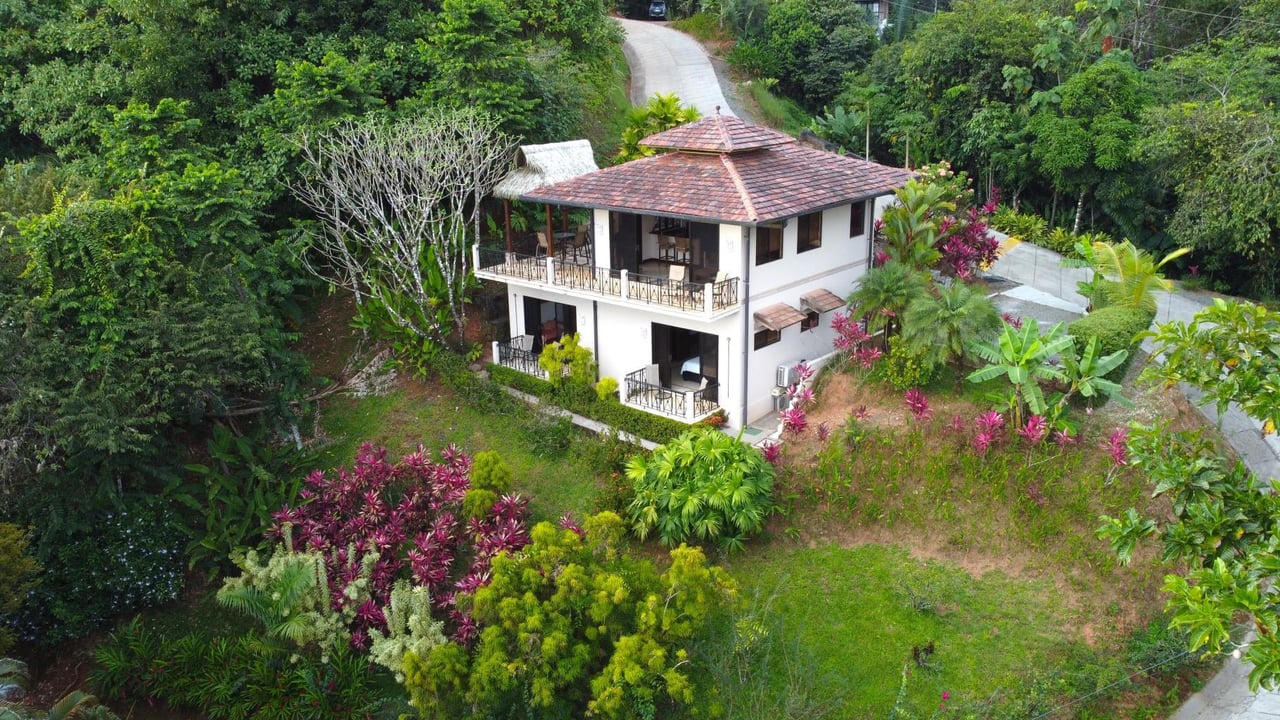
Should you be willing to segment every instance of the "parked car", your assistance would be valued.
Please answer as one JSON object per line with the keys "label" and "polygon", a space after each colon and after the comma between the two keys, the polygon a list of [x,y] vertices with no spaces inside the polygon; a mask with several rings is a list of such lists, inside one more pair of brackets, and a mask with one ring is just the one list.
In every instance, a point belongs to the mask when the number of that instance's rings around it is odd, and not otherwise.
{"label": "parked car", "polygon": [[667,5],[665,0],[651,0],[649,7],[649,15],[650,19],[654,19],[665,20],[667,16]]}

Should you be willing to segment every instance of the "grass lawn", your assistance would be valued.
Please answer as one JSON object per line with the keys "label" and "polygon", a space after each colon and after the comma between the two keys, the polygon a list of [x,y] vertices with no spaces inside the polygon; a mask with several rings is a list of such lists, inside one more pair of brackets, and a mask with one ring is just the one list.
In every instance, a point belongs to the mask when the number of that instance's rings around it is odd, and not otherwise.
{"label": "grass lawn", "polygon": [[531,449],[529,421],[526,417],[497,417],[472,408],[449,392],[407,379],[388,395],[361,398],[337,397],[327,400],[321,412],[321,424],[331,443],[324,450],[319,467],[334,468],[351,464],[360,443],[367,442],[386,447],[390,455],[398,457],[421,445],[433,452],[453,443],[469,454],[490,450],[499,452],[513,470],[516,488],[531,499],[530,509],[535,521],[556,519],[568,511],[579,517],[594,511],[598,492],[594,459],[599,453],[601,442],[575,430],[570,434],[568,448],[558,455],[538,454]]}
{"label": "grass lawn", "polygon": [[[905,549],[878,545],[809,547],[795,543],[777,542],[755,549],[725,564],[749,594],[772,599],[772,609],[793,641],[812,650],[812,691],[832,704],[833,718],[883,718],[895,703],[905,663],[910,669],[907,696],[908,704],[927,718],[947,691],[951,704],[985,700],[998,690],[1017,684],[1030,667],[1046,667],[1072,640],[1053,601],[1051,583],[1014,580],[997,571],[975,578],[954,565],[916,560]],[[921,665],[913,661],[913,648],[921,655]]]}

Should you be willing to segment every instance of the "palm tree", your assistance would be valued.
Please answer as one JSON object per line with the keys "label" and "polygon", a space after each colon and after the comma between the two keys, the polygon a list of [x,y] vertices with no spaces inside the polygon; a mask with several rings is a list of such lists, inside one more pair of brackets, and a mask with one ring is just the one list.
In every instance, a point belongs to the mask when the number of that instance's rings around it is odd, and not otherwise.
{"label": "palm tree", "polygon": [[911,353],[931,368],[965,359],[973,342],[991,337],[1001,326],[1000,316],[995,306],[989,298],[965,284],[957,281],[946,287],[939,287],[936,292],[920,295],[910,302],[902,318],[902,335]]}
{"label": "palm tree", "polygon": [[1126,240],[1119,244],[1103,242],[1094,242],[1094,257],[1097,271],[1115,284],[1104,288],[1112,304],[1154,312],[1156,308],[1155,291],[1160,290],[1166,291],[1172,288],[1172,283],[1160,273],[1160,269],[1171,261],[1189,252],[1190,248],[1180,248],[1169,253],[1156,264],[1150,253],[1133,245],[1131,241]]}
{"label": "palm tree", "polygon": [[848,303],[855,308],[855,312],[866,317],[868,333],[873,334],[883,328],[886,340],[900,329],[899,320],[912,300],[926,294],[927,281],[924,274],[901,262],[892,260],[868,271],[859,282],[858,287],[848,296]]}

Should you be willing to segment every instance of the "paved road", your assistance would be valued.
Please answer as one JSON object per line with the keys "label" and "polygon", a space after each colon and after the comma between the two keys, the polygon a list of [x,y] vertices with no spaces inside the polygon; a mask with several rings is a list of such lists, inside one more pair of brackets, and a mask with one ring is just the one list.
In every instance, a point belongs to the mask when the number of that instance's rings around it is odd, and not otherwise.
{"label": "paved road", "polygon": [[[1010,299],[1050,306],[1064,312],[1082,311],[1086,300],[1075,292],[1075,282],[1088,279],[1089,270],[1061,268],[1059,254],[1026,243],[1013,246],[991,268],[991,273],[1019,285],[1002,293],[997,303],[1006,308]],[[1233,656],[1209,683],[1171,716],[1171,720],[1280,720],[1280,693],[1272,692],[1251,693],[1247,685],[1248,668]],[[1248,467],[1260,478],[1280,478],[1280,439],[1274,436],[1262,437],[1261,425],[1233,406],[1219,418],[1213,407],[1199,406],[1202,413],[1219,427],[1222,433]],[[1189,321],[1194,314],[1211,302],[1211,295],[1175,291],[1159,294],[1156,322]],[[1193,388],[1183,385],[1182,390],[1196,404],[1201,395]]]}
{"label": "paved road", "polygon": [[720,114],[736,116],[722,89],[709,56],[698,41],[687,35],[668,27],[663,23],[620,19],[625,35],[623,49],[631,69],[632,83],[632,105],[641,106],[656,93],[675,93],[683,103],[697,108],[704,117],[715,113],[718,106]]}

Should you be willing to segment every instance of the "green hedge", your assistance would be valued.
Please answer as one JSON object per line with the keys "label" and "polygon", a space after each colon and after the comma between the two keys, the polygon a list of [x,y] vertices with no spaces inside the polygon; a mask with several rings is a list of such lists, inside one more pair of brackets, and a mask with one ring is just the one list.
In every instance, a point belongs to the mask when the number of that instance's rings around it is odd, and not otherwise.
{"label": "green hedge", "polygon": [[496,383],[508,386],[552,403],[572,412],[598,421],[619,430],[662,444],[666,443],[689,429],[690,425],[632,408],[610,399],[601,400],[592,392],[568,386],[558,391],[548,382],[504,366],[492,364],[486,366],[491,379]]}
{"label": "green hedge", "polygon": [[1107,379],[1119,382],[1123,379],[1137,349],[1136,336],[1149,328],[1155,313],[1119,306],[1108,306],[1097,310],[1071,323],[1068,327],[1068,333],[1075,338],[1077,348],[1083,349],[1092,337],[1098,337],[1100,354],[1104,356],[1120,350],[1129,350],[1129,355],[1123,363],[1108,374]]}

